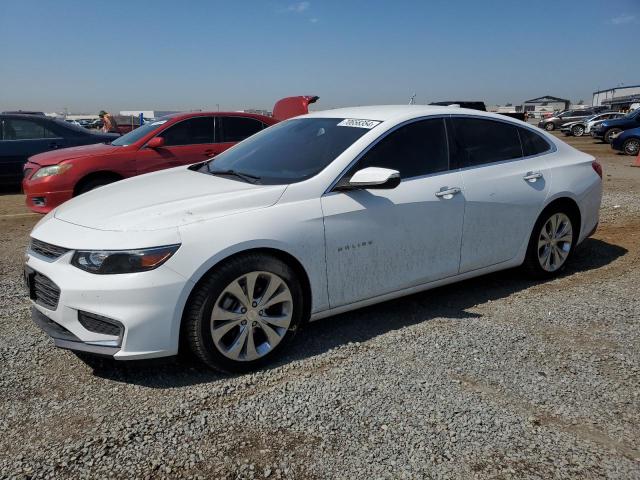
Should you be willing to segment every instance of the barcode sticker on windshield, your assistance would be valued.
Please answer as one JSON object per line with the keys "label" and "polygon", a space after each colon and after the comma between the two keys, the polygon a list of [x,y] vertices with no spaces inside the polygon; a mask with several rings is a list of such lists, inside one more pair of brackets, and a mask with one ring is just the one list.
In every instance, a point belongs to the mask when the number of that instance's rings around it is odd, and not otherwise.
{"label": "barcode sticker on windshield", "polygon": [[381,123],[380,121],[369,120],[363,119],[345,119],[336,125],[338,126],[353,127],[360,128],[371,129]]}

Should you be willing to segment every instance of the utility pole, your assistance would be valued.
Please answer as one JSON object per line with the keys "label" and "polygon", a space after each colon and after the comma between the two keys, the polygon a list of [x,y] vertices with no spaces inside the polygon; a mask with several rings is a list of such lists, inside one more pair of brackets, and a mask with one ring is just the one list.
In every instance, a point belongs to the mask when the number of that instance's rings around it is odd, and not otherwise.
{"label": "utility pole", "polygon": [[415,101],[416,93],[413,93],[410,97],[409,105],[414,105],[415,103]]}

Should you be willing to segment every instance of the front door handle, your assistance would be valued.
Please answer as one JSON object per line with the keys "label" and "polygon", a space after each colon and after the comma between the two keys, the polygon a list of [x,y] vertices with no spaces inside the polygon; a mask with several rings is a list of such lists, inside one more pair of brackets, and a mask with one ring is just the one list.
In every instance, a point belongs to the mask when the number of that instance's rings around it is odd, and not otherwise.
{"label": "front door handle", "polygon": [[539,172],[527,172],[523,179],[531,183],[535,182],[539,179],[543,177],[543,174]]}
{"label": "front door handle", "polygon": [[213,150],[206,150],[205,152],[204,150],[204,155],[208,157],[213,157],[217,155],[217,153]]}
{"label": "front door handle", "polygon": [[457,187],[448,188],[444,186],[441,190],[435,193],[435,196],[439,198],[450,199],[455,195],[461,192],[461,188]]}
{"label": "front door handle", "polygon": [[58,144],[57,142],[53,141],[49,143],[49,147],[53,149],[57,149],[59,145]]}

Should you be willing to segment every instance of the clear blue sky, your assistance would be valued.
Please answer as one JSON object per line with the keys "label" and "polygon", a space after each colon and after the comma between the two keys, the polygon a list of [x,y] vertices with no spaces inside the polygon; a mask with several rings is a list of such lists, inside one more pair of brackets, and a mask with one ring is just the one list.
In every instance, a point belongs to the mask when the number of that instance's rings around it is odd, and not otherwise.
{"label": "clear blue sky", "polygon": [[405,103],[414,91],[418,103],[439,100],[483,100],[489,104],[517,103],[545,94],[590,102],[593,90],[624,84],[640,84],[640,0],[521,1],[515,0],[382,1],[361,0],[290,2],[286,1],[42,0],[0,1],[0,108],[84,111],[132,109],[175,109],[214,108],[217,103],[223,109],[270,108],[278,97],[300,94],[318,94],[321,98],[317,108],[365,104]]}

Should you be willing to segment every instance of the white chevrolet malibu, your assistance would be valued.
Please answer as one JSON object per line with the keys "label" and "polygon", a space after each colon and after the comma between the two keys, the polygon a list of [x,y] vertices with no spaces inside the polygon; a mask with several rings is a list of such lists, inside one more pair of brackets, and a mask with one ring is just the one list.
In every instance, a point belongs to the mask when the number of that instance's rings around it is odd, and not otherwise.
{"label": "white chevrolet malibu", "polygon": [[180,346],[188,347],[207,365],[226,372],[247,371],[274,359],[306,322],[449,283],[521,265],[540,279],[557,275],[570,259],[575,248],[596,229],[602,191],[600,164],[536,127],[498,115],[451,107],[383,106],[340,109],[315,113],[285,121],[256,134],[210,161],[132,178],[80,195],[45,216],[32,231],[25,270],[35,321],[59,347],[126,360],[176,355]]}

